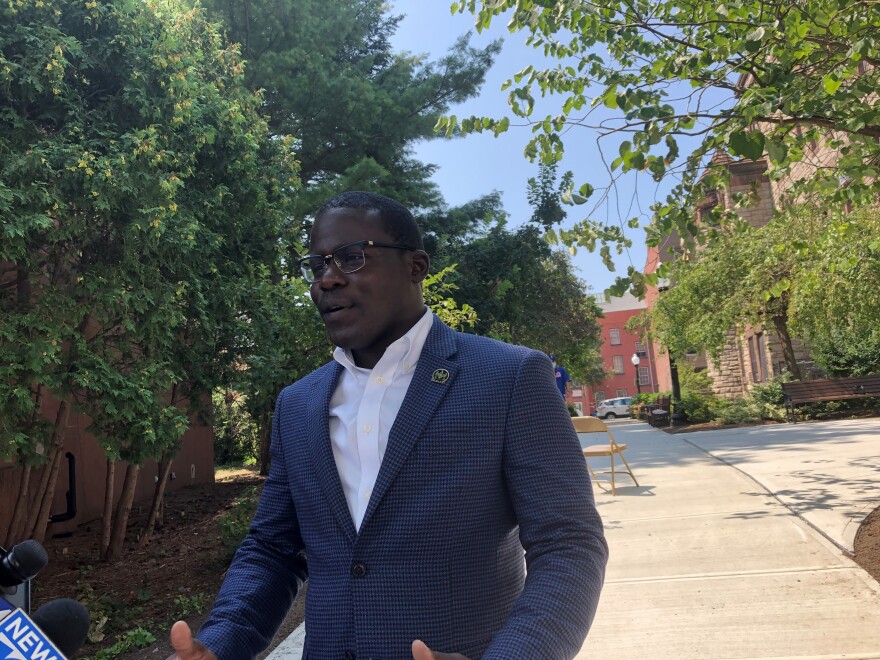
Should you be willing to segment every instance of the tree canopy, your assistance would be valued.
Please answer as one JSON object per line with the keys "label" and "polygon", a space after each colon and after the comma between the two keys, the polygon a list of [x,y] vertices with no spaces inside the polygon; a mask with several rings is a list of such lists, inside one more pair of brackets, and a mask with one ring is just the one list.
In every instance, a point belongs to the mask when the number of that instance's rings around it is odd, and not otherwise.
{"label": "tree canopy", "polygon": [[807,206],[793,206],[766,225],[758,228],[746,226],[723,233],[689,260],[678,260],[669,270],[675,284],[656,301],[650,313],[651,334],[678,357],[692,350],[704,350],[716,357],[727,341],[729,329],[762,323],[774,328],[782,340],[787,370],[796,378],[802,377],[788,337],[794,335],[806,341],[816,364],[830,375],[857,375],[880,372],[880,257],[880,242],[863,236],[875,236],[880,228],[880,213],[871,205],[849,213],[838,211],[822,212]]}
{"label": "tree canopy", "polygon": [[[869,0],[789,2],[670,0],[555,1],[521,0],[463,0],[452,4],[453,12],[471,12],[480,31],[504,14],[510,31],[526,33],[528,43],[559,64],[552,66],[529,65],[505,82],[512,117],[443,118],[437,128],[448,133],[490,130],[499,135],[516,124],[532,129],[524,154],[548,163],[563,159],[565,148],[595,137],[609,139],[617,155],[608,165],[610,180],[573,185],[567,197],[572,204],[584,204],[592,194],[626,172],[645,172],[656,180],[671,176],[677,181],[667,198],[652,207],[652,221],[646,232],[649,245],[656,245],[674,233],[686,240],[712,240],[715,229],[732,215],[708,216],[698,228],[692,212],[708,190],[726,186],[727,169],[708,160],[717,149],[748,159],[768,158],[771,178],[793,182],[792,197],[802,200],[813,194],[821,205],[874,199],[873,181],[880,172],[880,98],[876,93],[880,76],[879,11]],[[619,229],[589,215],[563,238],[572,245],[620,244]],[[558,114],[535,116],[536,95],[560,95],[563,110]],[[839,159],[819,161],[813,155],[822,142],[839,151]],[[616,284],[614,292],[642,281],[642,274],[632,271]],[[809,166],[807,176],[797,173],[798,164]]]}
{"label": "tree canopy", "polygon": [[[518,228],[509,228],[498,194],[492,194],[467,205],[422,219],[427,236],[426,247],[432,258],[432,269],[455,267],[446,280],[453,286],[447,294],[463,308],[465,304],[477,314],[471,329],[476,333],[558,354],[573,377],[585,383],[602,380],[604,373],[599,356],[600,332],[596,318],[602,314],[592,297],[587,294],[587,285],[576,276],[567,253],[552,248],[545,238],[536,199],[536,222],[528,222]],[[552,177],[544,177],[546,187],[553,187]]]}
{"label": "tree canopy", "polygon": [[[263,90],[264,108],[273,132],[293,136],[306,192],[297,203],[298,219],[308,216],[322,201],[336,192],[356,186],[389,194],[413,208],[435,205],[440,197],[429,179],[434,169],[410,158],[409,151],[414,140],[434,138],[433,124],[451,105],[475,97],[501,45],[495,42],[483,49],[472,48],[465,36],[455,42],[445,56],[434,62],[421,55],[394,52],[390,40],[402,17],[392,15],[384,0],[206,0],[208,11],[223,23],[230,41],[239,44],[246,63],[245,77],[248,87]],[[318,189],[309,195],[310,186]]]}
{"label": "tree canopy", "polygon": [[57,461],[67,419],[59,415],[54,428],[41,419],[41,402],[51,394],[67,410],[76,406],[92,418],[96,433],[111,458],[124,458],[134,466],[173,451],[187,423],[176,407],[198,406],[202,396],[232,363],[235,326],[247,304],[246,292],[259,264],[275,259],[278,231],[297,178],[289,140],[273,138],[259,113],[261,100],[243,86],[243,64],[235,48],[226,47],[203,13],[172,0],[96,3],[24,1],[0,8],[0,220],[0,401],[3,407],[0,455],[16,457],[24,463]]}

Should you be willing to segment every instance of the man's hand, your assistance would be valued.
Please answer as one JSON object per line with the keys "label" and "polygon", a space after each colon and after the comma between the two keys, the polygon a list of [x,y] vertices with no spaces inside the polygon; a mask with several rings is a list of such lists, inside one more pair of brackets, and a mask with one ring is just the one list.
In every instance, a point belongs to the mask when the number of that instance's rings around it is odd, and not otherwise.
{"label": "man's hand", "polygon": [[172,627],[170,635],[171,644],[175,652],[166,660],[217,660],[217,656],[210,651],[202,644],[198,640],[194,640],[190,629],[187,623],[183,621],[177,621]]}
{"label": "man's hand", "polygon": [[412,648],[413,660],[469,660],[464,656],[457,653],[450,654],[431,651],[427,645],[420,640],[415,640],[412,644]]}

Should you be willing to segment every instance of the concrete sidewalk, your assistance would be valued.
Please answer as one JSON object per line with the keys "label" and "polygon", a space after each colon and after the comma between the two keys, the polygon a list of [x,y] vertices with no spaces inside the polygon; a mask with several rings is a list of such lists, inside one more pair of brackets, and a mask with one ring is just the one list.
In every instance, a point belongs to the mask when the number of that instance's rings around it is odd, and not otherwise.
{"label": "concrete sidewalk", "polygon": [[[687,659],[751,658],[826,659],[880,659],[880,586],[846,556],[861,520],[880,503],[880,419],[756,427],[671,435],[639,422],[618,422],[610,427],[618,440],[629,445],[626,455],[641,486],[635,487],[625,474],[619,478],[616,498],[598,484],[594,489],[611,550],[606,582],[595,624],[578,658]],[[292,660],[301,656],[304,631],[301,627],[269,656],[272,660]],[[605,469],[608,464],[591,458],[593,469]],[[584,436],[584,444],[601,443],[601,438]]]}
{"label": "concrete sidewalk", "polygon": [[641,486],[635,487],[622,476],[616,498],[597,486],[595,490],[611,550],[606,584],[594,627],[578,658],[613,656],[617,658],[880,658],[880,589],[875,581],[843,554],[840,547],[851,541],[858,523],[880,500],[877,488],[880,422],[872,420],[774,426],[670,435],[641,423],[614,424],[615,438],[630,445],[626,454]]}

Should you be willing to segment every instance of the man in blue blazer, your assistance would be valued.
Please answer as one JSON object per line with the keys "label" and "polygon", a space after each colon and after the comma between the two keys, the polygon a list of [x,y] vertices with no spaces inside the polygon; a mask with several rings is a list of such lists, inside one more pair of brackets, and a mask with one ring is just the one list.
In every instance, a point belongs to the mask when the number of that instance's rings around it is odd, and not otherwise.
{"label": "man in blue blazer", "polygon": [[375,194],[351,192],[332,199],[317,212],[308,254],[300,265],[336,350],[333,361],[285,389],[278,398],[273,425],[271,468],[252,525],[229,570],[211,614],[195,640],[184,622],[172,627],[173,658],[237,660],[252,658],[268,645],[304,580],[309,579],[305,608],[305,659],[332,659],[571,658],[579,651],[595,614],[608,554],[584,459],[565,405],[558,395],[551,365],[544,353],[450,330],[424,307],[421,288],[430,263],[411,213],[397,202]]}

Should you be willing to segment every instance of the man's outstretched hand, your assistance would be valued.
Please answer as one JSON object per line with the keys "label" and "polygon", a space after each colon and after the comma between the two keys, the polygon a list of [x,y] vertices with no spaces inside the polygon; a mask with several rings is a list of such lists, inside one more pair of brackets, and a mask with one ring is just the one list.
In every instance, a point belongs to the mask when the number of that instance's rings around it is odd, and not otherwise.
{"label": "man's outstretched hand", "polygon": [[172,627],[170,634],[170,638],[174,653],[166,660],[217,660],[217,656],[210,651],[201,643],[193,638],[192,633],[187,623],[183,621],[177,621]]}
{"label": "man's outstretched hand", "polygon": [[431,651],[427,645],[420,640],[415,640],[412,644],[412,648],[413,660],[469,660],[464,656],[457,653],[443,653]]}

